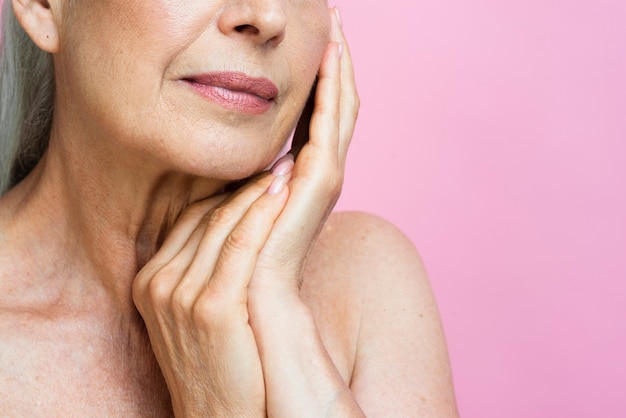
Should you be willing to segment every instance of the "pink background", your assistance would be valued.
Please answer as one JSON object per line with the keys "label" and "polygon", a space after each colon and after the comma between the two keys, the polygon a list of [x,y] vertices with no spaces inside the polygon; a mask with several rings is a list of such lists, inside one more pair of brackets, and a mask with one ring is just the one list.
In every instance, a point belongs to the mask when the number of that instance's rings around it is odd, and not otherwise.
{"label": "pink background", "polygon": [[425,259],[439,303],[447,334],[460,412],[465,418],[624,417],[626,413],[626,201],[626,5],[623,0],[460,1],[442,0],[338,0],[353,50],[363,104],[340,208],[366,210],[382,215],[400,226],[415,242]]}
{"label": "pink background", "polygon": [[396,223],[412,238],[424,257],[440,307],[448,339],[460,412],[466,418],[567,417],[626,417],[626,131],[626,4],[624,0],[459,1],[443,0],[338,0],[354,55],[363,104],[340,208],[369,210]]}

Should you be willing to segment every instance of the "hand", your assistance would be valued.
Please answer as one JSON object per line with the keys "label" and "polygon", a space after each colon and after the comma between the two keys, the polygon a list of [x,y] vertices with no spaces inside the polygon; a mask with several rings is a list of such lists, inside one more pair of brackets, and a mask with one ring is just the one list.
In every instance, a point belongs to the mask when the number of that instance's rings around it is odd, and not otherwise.
{"label": "hand", "polygon": [[[349,49],[341,30],[337,8],[328,11],[331,16],[331,41],[320,65],[314,108],[310,124],[310,139],[302,148],[297,158],[289,188],[289,199],[260,254],[248,289],[248,310],[264,373],[268,415],[274,417],[313,417],[317,416],[362,417],[363,413],[329,355],[321,339],[311,312],[300,298],[300,287],[307,255],[341,192],[347,150],[352,136],[359,106]],[[296,152],[300,145],[296,136]]]}
{"label": "hand", "polygon": [[[308,253],[337,200],[342,188],[347,151],[352,137],[359,108],[359,100],[354,78],[354,71],[349,49],[341,28],[337,8],[329,9],[331,23],[330,42],[320,66],[314,104],[313,114],[310,120],[310,129],[306,125],[309,119],[304,117],[296,130],[294,146],[298,155],[289,187],[290,191],[289,199],[260,255],[250,286],[250,298],[258,292],[264,295],[257,300],[267,300],[267,291],[273,293],[279,289],[297,295],[301,284],[302,272]],[[299,137],[308,135],[311,139],[303,145]]]}
{"label": "hand", "polygon": [[[263,367],[256,337],[263,327],[251,328],[249,314],[264,301],[263,294],[298,297],[302,269],[311,246],[340,193],[346,154],[356,119],[358,103],[347,46],[331,8],[333,23],[331,41],[320,66],[315,109],[311,120],[310,141],[302,150],[293,172],[293,180],[286,186],[293,163],[287,157],[278,165],[286,170],[280,177],[266,173],[240,189],[232,196],[209,199],[191,206],[176,224],[159,251],[137,276],[133,284],[133,299],[146,324],[152,346],[168,386],[176,416],[266,416],[266,374],[272,373]],[[333,368],[320,343],[316,354]],[[331,378],[345,387],[336,372]],[[267,301],[277,301],[271,296]]]}
{"label": "hand", "polygon": [[133,284],[133,299],[145,322],[153,349],[167,383],[176,417],[217,416],[265,417],[265,388],[259,355],[252,331],[248,323],[247,286],[255,266],[257,257],[269,234],[275,220],[286,202],[288,193],[284,185],[286,178],[266,174],[258,177],[229,197],[221,196],[203,201],[190,206],[176,224],[158,252],[137,275]]}

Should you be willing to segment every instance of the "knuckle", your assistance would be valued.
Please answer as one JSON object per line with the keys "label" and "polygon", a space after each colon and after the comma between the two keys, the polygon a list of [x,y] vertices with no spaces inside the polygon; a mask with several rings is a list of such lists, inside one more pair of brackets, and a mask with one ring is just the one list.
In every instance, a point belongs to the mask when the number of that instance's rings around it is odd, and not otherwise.
{"label": "knuckle", "polygon": [[131,293],[133,302],[140,311],[142,311],[144,304],[143,304],[145,292],[148,283],[148,279],[141,275],[138,275],[135,279],[132,284]]}
{"label": "knuckle", "polygon": [[323,173],[319,173],[319,177],[316,179],[314,187],[312,191],[313,194],[321,197],[323,201],[324,201],[333,206],[341,194],[343,183],[342,178],[343,176],[340,171],[327,171]]}
{"label": "knuckle", "polygon": [[190,314],[193,322],[199,326],[208,329],[213,329],[219,327],[219,324],[223,323],[225,319],[227,309],[223,300],[217,292],[206,289],[201,296],[196,299],[190,308]]}
{"label": "knuckle", "polygon": [[210,225],[223,226],[231,224],[235,218],[235,211],[229,206],[225,205],[214,208],[210,213],[208,219],[208,224]]}
{"label": "knuckle", "polygon": [[193,323],[199,325],[208,327],[212,327],[212,321],[215,320],[216,314],[216,310],[214,306],[206,301],[198,301],[193,304],[190,310],[190,313]]}
{"label": "knuckle", "polygon": [[338,163],[329,165],[327,169],[321,171],[322,178],[321,179],[320,184],[324,191],[332,196],[339,195],[342,189],[344,176],[343,171],[338,168]]}
{"label": "knuckle", "polygon": [[240,225],[232,231],[228,236],[225,243],[226,250],[247,251],[254,248],[255,243],[253,231],[249,228],[243,225]]}
{"label": "knuckle", "polygon": [[167,266],[158,272],[151,278],[146,287],[146,297],[156,306],[162,307],[168,304],[172,293],[173,288],[172,284],[175,273]]}
{"label": "knuckle", "polygon": [[181,317],[186,315],[192,305],[193,301],[193,296],[192,292],[185,288],[180,286],[172,291],[170,304],[172,312],[176,317]]}

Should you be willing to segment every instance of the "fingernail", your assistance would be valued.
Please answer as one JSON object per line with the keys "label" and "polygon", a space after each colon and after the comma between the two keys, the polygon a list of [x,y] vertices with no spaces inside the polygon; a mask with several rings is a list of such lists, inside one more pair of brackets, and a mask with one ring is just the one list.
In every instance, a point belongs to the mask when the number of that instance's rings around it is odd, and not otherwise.
{"label": "fingernail", "polygon": [[279,194],[284,189],[286,182],[286,181],[285,177],[281,176],[276,176],[278,177],[275,177],[270,186],[268,189],[268,194],[273,195]]}
{"label": "fingernail", "polygon": [[342,41],[338,42],[338,57],[341,58],[342,58],[344,50],[344,46]]}
{"label": "fingernail", "polygon": [[271,170],[275,176],[283,176],[290,173],[294,166],[294,158],[292,154],[288,153],[275,162]]}
{"label": "fingernail", "polygon": [[340,27],[343,27],[343,23],[342,20],[341,15],[337,6],[335,6],[334,9],[336,17]]}

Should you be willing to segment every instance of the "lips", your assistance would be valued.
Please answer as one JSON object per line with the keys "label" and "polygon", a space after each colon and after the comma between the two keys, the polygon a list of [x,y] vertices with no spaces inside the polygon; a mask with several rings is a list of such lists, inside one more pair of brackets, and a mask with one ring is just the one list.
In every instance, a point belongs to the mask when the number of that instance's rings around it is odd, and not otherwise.
{"label": "lips", "polygon": [[202,74],[184,78],[183,81],[187,82],[193,89],[205,98],[222,106],[228,109],[253,114],[260,114],[265,112],[271,108],[279,91],[276,85],[268,79],[260,77],[259,78],[251,77],[239,72],[216,72],[212,73]]}

